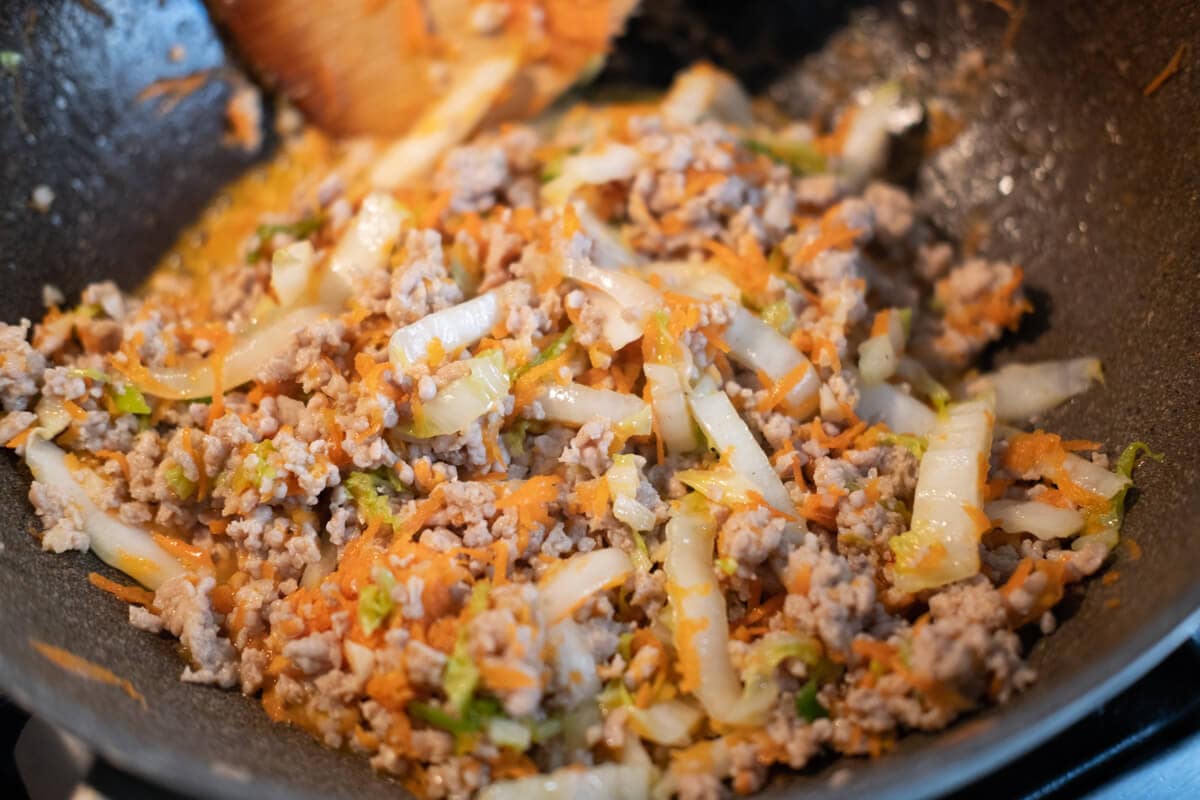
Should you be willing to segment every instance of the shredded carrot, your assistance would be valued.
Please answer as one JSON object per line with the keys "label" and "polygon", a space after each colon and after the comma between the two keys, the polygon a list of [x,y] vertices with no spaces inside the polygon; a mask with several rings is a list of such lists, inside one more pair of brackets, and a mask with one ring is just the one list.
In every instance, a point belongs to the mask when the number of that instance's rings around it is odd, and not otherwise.
{"label": "shredded carrot", "polygon": [[819,363],[819,358],[822,353],[828,354],[830,368],[834,371],[840,371],[842,369],[840,358],[836,344],[832,340],[822,337],[813,337],[812,340],[811,352],[812,360]]}
{"label": "shredded carrot", "polygon": [[91,572],[88,576],[89,583],[127,603],[145,606],[151,606],[154,601],[154,594],[138,586],[132,586],[121,584],[95,572]]}
{"label": "shredded carrot", "polygon": [[61,402],[63,407],[73,419],[79,421],[86,420],[87,416],[87,412],[72,400],[66,399]]}
{"label": "shredded carrot", "polygon": [[540,393],[542,384],[548,380],[562,383],[559,374],[560,368],[569,365],[570,352],[572,348],[568,347],[557,356],[529,369],[517,379],[513,387],[514,403],[514,409],[518,410],[528,407],[537,397]]}
{"label": "shredded carrot", "polygon": [[1186,44],[1180,44],[1166,65],[1143,89],[1143,96],[1149,97],[1159,90],[1169,79],[1179,72],[1186,49]]}
{"label": "shredded carrot", "polygon": [[1013,479],[997,478],[993,478],[985,484],[984,500],[996,500],[1002,498],[1004,494],[1013,483]]}
{"label": "shredded carrot", "polygon": [[444,506],[444,499],[441,491],[435,491],[429,497],[419,501],[413,513],[400,521],[394,528],[394,534],[397,542],[404,542],[410,539],[426,525],[431,517]]}
{"label": "shredded carrot", "polygon": [[1004,457],[1004,465],[1010,471],[1018,474],[1033,473],[1044,475],[1056,484],[1059,492],[1073,503],[1081,507],[1096,510],[1106,509],[1108,505],[1107,499],[1084,488],[1072,480],[1064,465],[1068,453],[1060,436],[1037,430],[1031,433],[1022,433],[1012,438]]}
{"label": "shredded carrot", "polygon": [[1119,571],[1115,570],[1109,570],[1101,577],[1101,583],[1105,585],[1110,585],[1118,581],[1120,577]]}
{"label": "shredded carrot", "polygon": [[814,418],[810,424],[810,437],[823,447],[829,450],[843,450],[848,448],[853,444],[857,437],[867,429],[867,425],[864,421],[860,421],[836,435],[832,436],[825,433],[823,425],[819,418]]}
{"label": "shredded carrot", "polygon": [[838,218],[827,222],[828,214],[822,219],[821,228],[817,236],[800,248],[795,257],[796,261],[802,264],[807,263],[823,252],[834,249],[845,250],[852,246],[861,233],[859,229],[849,227]]}
{"label": "shredded carrot", "polygon": [[1000,590],[1003,596],[1007,599],[1018,589],[1023,587],[1035,572],[1044,576],[1044,584],[1026,612],[1020,615],[1013,615],[1011,621],[1014,628],[1022,626],[1037,619],[1045,612],[1053,608],[1063,598],[1066,581],[1066,566],[1064,561],[1044,559],[1035,560],[1028,558],[1021,561],[1012,575]]}
{"label": "shredded carrot", "polygon": [[1104,605],[1105,609],[1115,609],[1121,605],[1121,599],[1113,597],[1115,598],[1109,598],[1105,600]]}
{"label": "shredded carrot", "polygon": [[504,585],[507,581],[508,557],[509,559],[508,543],[501,539],[497,539],[494,544],[493,575],[493,582],[495,586],[499,586]]}
{"label": "shredded carrot", "polygon": [[964,511],[971,520],[975,527],[976,536],[981,535],[991,529],[993,526],[991,521],[980,507],[964,503],[962,507]]}
{"label": "shredded carrot", "polygon": [[523,670],[505,664],[498,659],[490,658],[485,658],[480,665],[480,674],[485,684],[491,688],[502,690],[517,690],[537,685],[536,678]]}
{"label": "shredded carrot", "polygon": [[1131,561],[1137,561],[1141,559],[1142,555],[1142,548],[1134,539],[1126,538],[1122,540],[1128,552],[1128,556]]}
{"label": "shredded carrot", "polygon": [[83,678],[114,686],[121,689],[127,696],[141,704],[143,708],[147,707],[146,701],[129,680],[118,676],[110,670],[74,654],[67,650],[36,639],[29,639],[30,643],[38,653],[52,663],[68,672]]}
{"label": "shredded carrot", "polygon": [[518,552],[524,552],[528,540],[528,536],[534,525],[540,525],[547,530],[551,526],[549,505],[556,501],[562,482],[560,477],[552,475],[538,475],[523,481],[517,489],[510,492],[496,502],[497,509],[516,509],[518,516]]}
{"label": "shredded carrot", "polygon": [[801,505],[800,514],[807,520],[830,530],[837,530],[836,520],[837,510],[836,503],[832,506],[826,505],[823,501],[824,495],[808,494]]}
{"label": "shredded carrot", "polygon": [[602,476],[598,478],[579,482],[574,486],[574,493],[570,500],[570,509],[572,513],[580,513],[596,521],[603,519],[608,512],[610,496],[607,480]]}
{"label": "shredded carrot", "polygon": [[126,454],[118,451],[103,449],[95,451],[95,456],[108,460],[117,461],[127,481],[130,477],[130,469]]}
{"label": "shredded carrot", "polygon": [[[768,390],[765,396],[758,403],[757,410],[762,413],[766,413],[782,403],[789,393],[799,384],[806,374],[809,368],[808,360],[802,360],[799,364],[782,377],[778,382],[771,384],[768,378],[763,387]],[[766,376],[760,373],[760,380]]]}
{"label": "shredded carrot", "polygon": [[[989,333],[984,324],[989,323],[1003,329],[1016,330],[1023,315],[1032,310],[1032,305],[1018,294],[1023,278],[1023,269],[1014,266],[1012,278],[997,288],[985,293],[980,299],[970,302],[950,305],[950,309],[945,316],[946,325],[966,336],[981,336]],[[949,278],[943,278],[935,288],[935,293],[940,299],[946,294]]]}
{"label": "shredded carrot", "polygon": [[16,449],[24,445],[34,429],[34,425],[18,433],[5,443],[5,447],[12,449]]}
{"label": "shredded carrot", "polygon": [[194,571],[204,571],[211,572],[214,568],[210,551],[204,547],[190,544],[178,538],[160,533],[155,533],[151,535],[157,544],[171,556],[188,568]]}

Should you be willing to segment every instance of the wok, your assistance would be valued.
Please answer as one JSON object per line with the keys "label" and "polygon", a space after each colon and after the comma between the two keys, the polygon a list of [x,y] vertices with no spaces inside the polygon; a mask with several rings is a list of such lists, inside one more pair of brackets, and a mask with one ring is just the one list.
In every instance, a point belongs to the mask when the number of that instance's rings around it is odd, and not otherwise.
{"label": "wok", "polygon": [[[1199,610],[1200,406],[1200,151],[1193,136],[1200,127],[1200,7],[1190,0],[1137,4],[1106,0],[1030,4],[1018,29],[996,4],[936,1],[881,6],[836,68],[851,86],[901,62],[931,80],[950,74],[964,51],[976,47],[998,66],[980,86],[964,131],[915,176],[923,205],[943,232],[961,238],[989,229],[982,250],[1024,264],[1038,310],[1033,320],[990,355],[998,361],[1095,354],[1107,365],[1107,383],[1051,414],[1048,427],[1117,446],[1142,438],[1167,454],[1164,463],[1143,466],[1125,530],[1145,554],[1138,561],[1118,553],[1119,582],[1094,582],[1069,603],[1060,631],[1032,647],[1041,682],[1007,707],[975,714],[940,735],[910,735],[882,760],[853,762],[850,783],[834,789],[826,778],[848,762],[829,762],[802,776],[779,778],[767,796],[917,797],[945,792],[1036,746],[1136,679],[1185,638]],[[89,281],[111,276],[130,289],[221,185],[244,170],[255,157],[222,144],[223,81],[210,81],[167,112],[134,98],[149,82],[228,64],[220,43],[198,0],[65,2],[6,0],[0,24],[0,48],[25,54],[18,69],[0,71],[0,319],[39,318],[41,284],[51,281],[72,297]],[[398,796],[400,786],[372,774],[364,759],[325,749],[303,732],[271,723],[254,699],[178,682],[181,665],[174,643],[128,626],[124,604],[90,587],[85,574],[102,566],[93,557],[44,555],[29,532],[37,523],[25,499],[28,476],[10,455],[0,460],[0,690],[33,713],[78,735],[114,765],[189,794],[225,797]],[[803,112],[813,80],[788,78],[792,66],[845,22],[849,8],[837,3],[750,1],[734,4],[647,1],[647,11],[621,43],[608,76],[662,82],[674,66],[704,53]],[[65,647],[128,678],[146,698],[145,709],[118,691],[76,677],[46,662],[29,644],[34,638]],[[1183,42],[1192,42],[1181,72],[1147,98],[1142,89]],[[48,214],[29,208],[30,191],[43,183],[57,194]],[[179,64],[167,58],[176,43],[186,52]]]}

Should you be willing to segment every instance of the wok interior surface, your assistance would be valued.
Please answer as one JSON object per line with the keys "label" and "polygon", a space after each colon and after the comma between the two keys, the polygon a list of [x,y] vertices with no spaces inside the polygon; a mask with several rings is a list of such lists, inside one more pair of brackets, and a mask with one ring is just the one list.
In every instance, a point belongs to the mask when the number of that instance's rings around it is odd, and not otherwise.
{"label": "wok interior surface", "polygon": [[[1039,684],[1008,706],[974,715],[939,736],[911,735],[880,761],[831,762],[815,772],[777,779],[767,796],[915,797],[949,789],[1039,743],[1136,678],[1181,641],[1200,606],[1199,556],[1200,474],[1200,213],[1200,152],[1192,141],[1200,123],[1200,67],[1188,65],[1149,98],[1141,91],[1182,42],[1200,42],[1200,7],[1186,0],[1155,3],[1152,10],[1115,2],[1016,3],[1027,12],[1013,37],[1006,12],[983,2],[930,1],[854,11],[856,23],[834,35],[829,51],[799,73],[789,68],[843,25],[850,9],[833,2],[684,3],[672,0],[650,6],[621,44],[608,78],[662,80],[697,53],[729,66],[797,112],[810,110],[815,85],[830,78],[849,89],[895,71],[936,87],[976,48],[991,67],[974,95],[967,127],[914,176],[924,210],[952,237],[982,236],[982,253],[1023,264],[1038,309],[1033,319],[992,355],[997,362],[1094,354],[1105,362],[1107,383],[1052,413],[1046,427],[1119,447],[1140,438],[1166,454],[1165,462],[1142,467],[1125,530],[1144,552],[1137,561],[1119,548],[1116,583],[1091,582],[1054,635],[1033,645]],[[0,77],[0,176],[0,266],[5,270],[0,319],[40,318],[40,285],[53,282],[71,298],[90,281],[110,277],[131,288],[214,192],[253,160],[220,142],[226,85],[212,80],[167,113],[133,98],[151,81],[224,65],[226,58],[199,2],[142,5],[109,0],[98,13],[82,4],[11,2],[0,24],[0,47],[25,54],[19,71]],[[211,796],[398,796],[400,787],[373,774],[363,758],[327,750],[300,730],[272,724],[255,699],[181,683],[176,644],[129,627],[124,604],[92,588],[85,575],[101,566],[92,556],[51,556],[38,549],[25,469],[7,452],[0,470],[0,689],[29,710],[78,734],[116,765],[181,791]],[[31,638],[66,647],[130,680],[147,699],[145,709],[118,691],[79,679],[49,664],[31,647]],[[28,208],[29,193],[43,183],[58,196],[46,215]],[[853,768],[849,782],[835,789],[827,778],[844,765]],[[188,53],[180,64],[166,58],[176,42]]]}

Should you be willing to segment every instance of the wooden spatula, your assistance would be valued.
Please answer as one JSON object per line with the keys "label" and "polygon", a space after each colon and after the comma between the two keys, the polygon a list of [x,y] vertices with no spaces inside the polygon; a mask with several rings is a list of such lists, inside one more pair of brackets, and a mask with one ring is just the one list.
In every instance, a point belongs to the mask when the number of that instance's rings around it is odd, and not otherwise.
{"label": "wooden spatula", "polygon": [[396,135],[406,132],[427,108],[453,91],[461,81],[478,80],[478,66],[487,63],[515,63],[517,67],[487,111],[488,121],[526,117],[538,112],[584,74],[600,64],[612,37],[619,33],[638,0],[336,0],[208,0],[217,19],[229,31],[244,57],[266,82],[279,88],[317,125],[334,134]]}

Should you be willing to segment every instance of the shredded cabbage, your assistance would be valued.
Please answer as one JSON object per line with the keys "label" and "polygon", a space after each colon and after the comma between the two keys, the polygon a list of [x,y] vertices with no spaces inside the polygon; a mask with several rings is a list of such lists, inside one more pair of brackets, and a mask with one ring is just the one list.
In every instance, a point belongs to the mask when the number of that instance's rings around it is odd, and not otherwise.
{"label": "shredded cabbage", "polygon": [[795,697],[795,708],[798,716],[811,723],[817,719],[829,717],[829,711],[819,702],[818,697],[819,683],[814,679],[809,679],[797,693]]}
{"label": "shredded cabbage", "polygon": [[645,261],[641,256],[628,248],[611,228],[595,216],[585,203],[574,201],[573,206],[582,230],[593,242],[591,257],[593,262],[600,267],[609,268],[627,267],[641,264]]}
{"label": "shredded cabbage", "polygon": [[991,521],[1009,533],[1030,533],[1043,540],[1067,538],[1079,532],[1085,524],[1085,519],[1083,514],[1073,509],[1061,508],[1037,501],[997,500],[985,504],[984,512]]}
{"label": "shredded cabbage", "polygon": [[729,354],[735,361],[751,369],[763,371],[774,383],[784,379],[799,368],[804,367],[802,376],[786,397],[788,412],[799,419],[807,418],[817,409],[820,380],[808,359],[794,347],[788,339],[744,307],[739,306],[723,335],[730,349]]}
{"label": "shredded cabbage", "polygon": [[927,450],[920,463],[910,531],[890,540],[889,544],[896,557],[894,569],[896,587],[906,593],[939,586],[974,575],[980,570],[979,541],[989,524],[982,508],[983,483],[986,479],[994,421],[990,396],[977,400],[950,406],[931,431]]}
{"label": "shredded cabbage", "polygon": [[[262,366],[291,347],[296,332],[314,322],[324,311],[317,307],[302,307],[294,310],[264,325],[249,329],[240,334],[224,358],[221,370],[221,386],[223,390],[230,390],[253,379]],[[145,376],[130,379],[145,394],[175,400],[195,399],[213,396],[214,383],[210,359],[191,358],[171,367],[146,367]]]}
{"label": "shredded cabbage", "polygon": [[648,531],[654,527],[656,520],[654,512],[636,499],[641,477],[636,455],[630,454],[619,454],[613,457],[613,464],[606,473],[605,477],[613,500],[613,513],[616,518],[630,527],[635,532]]}
{"label": "shredded cabbage", "polygon": [[428,314],[417,321],[396,330],[389,341],[389,351],[391,362],[396,369],[402,371],[425,361],[430,343],[435,339],[439,340],[447,353],[476,343],[491,331],[494,326],[501,321],[504,305],[502,301],[503,289],[498,289],[481,295],[457,305]]}
{"label": "shredded cabbage", "polygon": [[658,292],[644,281],[632,275],[617,270],[600,268],[584,260],[571,258],[564,260],[563,275],[603,294],[598,296],[593,292],[588,292],[592,302],[601,306],[604,311],[603,334],[605,340],[615,351],[642,337],[648,315],[661,305],[661,298]]}
{"label": "shredded cabbage", "polygon": [[197,488],[195,482],[186,477],[182,467],[178,464],[171,464],[164,469],[164,479],[172,492],[178,498],[185,501],[189,499]]}
{"label": "shredded cabbage", "polygon": [[677,472],[674,477],[685,485],[695,490],[712,502],[729,507],[736,507],[754,504],[754,496],[758,491],[757,485],[725,464],[708,469],[688,469]]}
{"label": "shredded cabbage", "polygon": [[1154,452],[1146,443],[1138,441],[1127,446],[1116,461],[1115,474],[1118,478],[1128,481],[1123,487],[1109,497],[1108,508],[1099,514],[1093,513],[1089,514],[1086,524],[1086,534],[1077,538],[1073,544],[1073,549],[1079,549],[1094,541],[1102,542],[1110,551],[1118,543],[1120,530],[1124,520],[1126,496],[1129,488],[1133,485],[1132,474],[1136,460],[1141,454],[1160,462],[1164,458],[1163,454]]}
{"label": "shredded cabbage", "polygon": [[640,398],[634,395],[610,390],[592,388],[578,383],[548,386],[537,396],[546,420],[574,426],[580,426],[591,420],[599,418],[618,424],[627,420],[634,424],[629,431],[630,435],[649,435],[653,427],[648,405]]}
{"label": "shredded cabbage", "polygon": [[510,378],[513,383],[528,371],[562,355],[567,349],[574,338],[575,330],[572,324],[527,363],[513,370],[510,374]]}
{"label": "shredded cabbage", "polygon": [[887,83],[872,89],[866,102],[856,109],[848,132],[843,141],[842,150],[835,163],[836,169],[856,184],[860,184],[879,171],[887,157],[891,119],[900,106],[902,97],[899,83]]}
{"label": "shredded cabbage", "polygon": [[292,243],[275,251],[272,257],[270,282],[272,291],[282,306],[287,307],[295,305],[307,289],[315,264],[315,251],[311,243],[305,240]]}
{"label": "shredded cabbage", "polygon": [[533,738],[531,729],[526,724],[504,717],[494,717],[488,721],[486,730],[489,739],[496,745],[523,752],[531,746]]}
{"label": "shredded cabbage", "polygon": [[596,152],[574,155],[563,159],[559,174],[542,187],[541,194],[544,205],[554,206],[563,205],[580,185],[601,184],[632,178],[641,163],[641,156],[637,150],[624,144],[610,142]]}
{"label": "shredded cabbage", "polygon": [[1102,380],[1102,369],[1098,359],[1089,357],[1024,365],[1008,365],[995,372],[984,375],[968,383],[965,390],[972,396],[990,391],[995,393],[997,417],[1003,420],[1022,420],[1046,412],[1070,398],[1087,390],[1093,382]]}
{"label": "shredded cabbage", "polygon": [[385,267],[403,226],[409,218],[408,212],[390,195],[375,191],[364,198],[359,210],[332,252],[324,282],[319,289],[320,295],[319,302],[329,307],[340,307],[353,293],[354,287],[366,274]]}
{"label": "shredded cabbage", "polygon": [[923,436],[932,431],[938,418],[935,412],[916,399],[890,384],[880,383],[872,385],[860,386],[860,397],[856,409],[858,416],[873,423],[881,422],[887,425],[889,429],[898,433]]}
{"label": "shredded cabbage", "polygon": [[804,175],[824,173],[827,168],[826,159],[813,144],[812,140],[795,137],[789,138],[766,131],[756,135],[753,139],[742,139],[743,146],[750,150],[767,156],[773,160],[789,167],[793,173]]}
{"label": "shredded cabbage", "polygon": [[727,465],[753,485],[769,505],[790,515],[796,511],[788,492],[752,433],[740,416],[725,393],[719,390],[703,396],[692,395],[689,400],[693,415],[710,441]]}
{"label": "shredded cabbage", "polygon": [[673,366],[664,364],[644,363],[643,369],[650,392],[650,399],[657,428],[667,452],[674,455],[689,452],[698,448],[700,443],[687,404],[683,382],[678,370]]}
{"label": "shredded cabbage", "polygon": [[90,548],[101,560],[126,574],[151,590],[156,590],[165,580],[185,572],[183,566],[158,545],[147,531],[120,521],[108,515],[95,504],[67,466],[66,453],[45,438],[42,429],[34,429],[28,437],[25,448],[25,460],[36,480],[59,491],[69,503],[77,509],[83,521],[83,526],[90,539]]}
{"label": "shredded cabbage", "polygon": [[371,572],[372,582],[360,590],[357,610],[358,620],[364,634],[370,635],[382,625],[394,607],[392,592],[396,585],[394,575],[387,569],[377,564]]}
{"label": "shredded cabbage", "polygon": [[562,567],[554,571],[539,582],[540,607],[547,622],[553,624],[569,616],[590,597],[598,592],[621,584],[633,571],[633,565],[628,555],[619,549],[610,547],[575,555],[563,562]]}
{"label": "shredded cabbage", "polygon": [[681,699],[671,699],[657,702],[643,709],[632,703],[625,706],[628,710],[630,726],[635,733],[644,739],[660,744],[675,747],[687,746],[691,741],[693,733],[703,719],[704,713],[692,703]]}
{"label": "shredded cabbage", "polygon": [[503,353],[499,350],[492,350],[464,362],[471,369],[469,374],[450,383],[437,392],[434,398],[414,408],[414,420],[408,432],[415,437],[424,438],[463,432],[476,420],[494,408],[509,393],[509,378],[504,366]]}
{"label": "shredded cabbage", "polygon": [[485,787],[479,794],[479,800],[649,800],[652,767],[645,764],[622,764],[610,763],[592,767],[568,766],[550,773],[493,783]]}
{"label": "shredded cabbage", "polygon": [[692,126],[704,119],[714,119],[739,125],[749,125],[754,120],[750,99],[736,79],[727,73],[703,62],[693,66],[677,75],[661,104],[661,114],[673,124],[681,126]]}
{"label": "shredded cabbage", "polygon": [[724,596],[713,573],[713,547],[716,527],[706,501],[699,494],[691,493],[679,503],[666,527],[667,554],[664,566],[667,577],[668,602],[675,619],[674,644],[679,657],[684,689],[693,693],[715,721],[730,725],[761,725],[777,695],[775,682],[754,676],[744,688],[735,671],[729,653],[729,626]]}
{"label": "shredded cabbage", "polygon": [[896,373],[904,380],[911,384],[914,390],[927,398],[934,408],[940,412],[947,406],[951,399],[949,391],[934,378],[922,363],[908,356],[903,356],[898,360]]}
{"label": "shredded cabbage", "polygon": [[678,261],[659,261],[644,265],[643,271],[661,279],[665,285],[672,290],[694,297],[723,298],[740,301],[741,289],[710,262]]}

